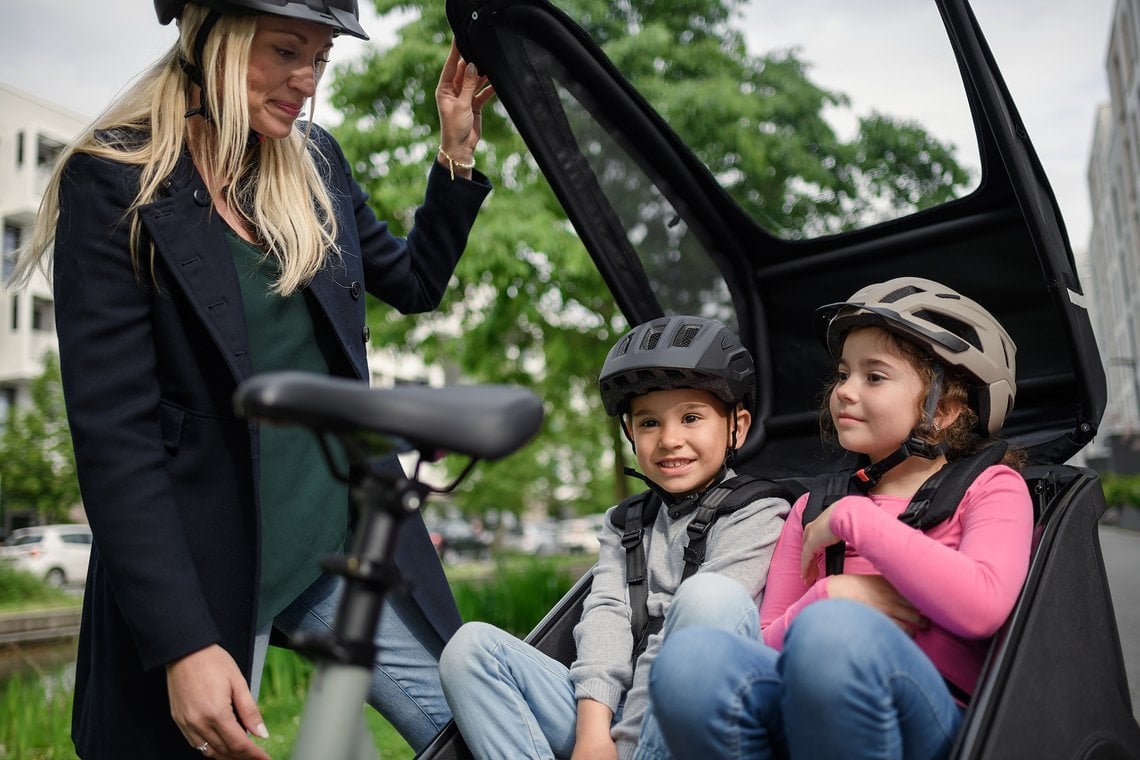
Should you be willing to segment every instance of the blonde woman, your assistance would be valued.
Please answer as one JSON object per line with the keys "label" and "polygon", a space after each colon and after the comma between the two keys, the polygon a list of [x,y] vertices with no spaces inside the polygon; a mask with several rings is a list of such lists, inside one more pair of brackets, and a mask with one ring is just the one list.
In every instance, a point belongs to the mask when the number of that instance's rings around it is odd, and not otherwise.
{"label": "blonde woman", "polygon": [[[336,141],[317,126],[297,122],[314,91],[337,34],[367,38],[358,21],[356,0],[154,0],[160,23],[179,22],[179,42],[72,145],[58,167],[12,281],[18,288],[38,267],[53,274],[63,382],[83,498],[95,539],[78,653],[72,739],[81,758],[268,757],[251,738],[268,734],[254,699],[270,631],[320,630],[332,615],[340,581],[319,569],[318,557],[344,547],[349,519],[346,487],[331,477],[307,432],[259,428],[233,414],[231,396],[238,383],[256,372],[290,368],[367,379],[365,292],[408,314],[436,308],[490,185],[472,166],[481,128],[480,110],[494,93],[452,46],[436,91],[442,136],[414,228],[406,239],[395,236],[374,216]],[[422,522],[414,519],[404,527],[397,562],[416,583],[411,595],[388,595],[370,700],[418,750],[450,717],[438,681],[438,656],[460,619]]]}

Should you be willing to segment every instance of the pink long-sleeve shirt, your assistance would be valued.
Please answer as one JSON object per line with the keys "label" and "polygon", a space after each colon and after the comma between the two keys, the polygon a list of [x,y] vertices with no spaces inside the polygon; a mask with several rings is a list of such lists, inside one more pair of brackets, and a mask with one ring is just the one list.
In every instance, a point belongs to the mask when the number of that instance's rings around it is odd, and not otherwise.
{"label": "pink long-sleeve shirt", "polygon": [[[1033,526],[1033,508],[1025,481],[1017,472],[1001,464],[985,470],[968,489],[953,517],[925,533],[910,527],[897,519],[909,503],[909,498],[885,496],[847,496],[834,503],[829,522],[832,532],[847,543],[844,573],[882,575],[929,620],[931,625],[913,638],[946,679],[972,694],[991,637],[1010,614],[1028,572]],[[780,650],[790,622],[809,604],[829,596],[822,551],[817,558],[819,579],[809,587],[800,578],[800,562],[803,537],[802,515],[808,498],[806,494],[795,503],[775,548],[760,613],[764,643]]]}

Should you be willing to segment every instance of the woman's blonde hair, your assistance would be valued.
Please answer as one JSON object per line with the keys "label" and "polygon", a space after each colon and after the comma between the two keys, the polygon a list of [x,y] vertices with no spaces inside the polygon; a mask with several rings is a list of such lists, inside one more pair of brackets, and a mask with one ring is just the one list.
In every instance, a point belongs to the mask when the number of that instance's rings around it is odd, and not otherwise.
{"label": "woman's blonde hair", "polygon": [[130,225],[130,253],[137,275],[149,270],[153,281],[153,244],[146,243],[138,213],[140,207],[154,200],[189,144],[199,170],[208,181],[222,182],[227,203],[253,231],[265,256],[280,268],[273,292],[287,296],[310,281],[330,256],[339,257],[334,207],[316,163],[319,152],[310,149],[307,132],[296,131],[281,141],[266,139],[251,147],[247,84],[249,55],[258,17],[254,15],[222,15],[208,37],[199,67],[207,73],[205,105],[210,117],[192,134],[186,117],[191,86],[179,60],[195,61],[194,42],[210,11],[195,3],[186,4],[179,22],[180,40],[61,154],[42,198],[29,242],[18,251],[11,286],[23,287],[37,269],[48,275],[59,212],[58,197],[63,170],[72,154],[87,154],[141,167],[138,193],[124,214]]}

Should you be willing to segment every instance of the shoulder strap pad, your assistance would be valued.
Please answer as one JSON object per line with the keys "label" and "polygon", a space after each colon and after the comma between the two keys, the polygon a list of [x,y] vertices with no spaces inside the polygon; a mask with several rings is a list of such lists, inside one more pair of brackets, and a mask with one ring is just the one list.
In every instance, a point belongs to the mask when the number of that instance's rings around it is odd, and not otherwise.
{"label": "shoulder strap pad", "polygon": [[817,518],[825,509],[836,501],[849,493],[851,472],[842,471],[823,475],[810,480],[806,484],[809,495],[802,516],[802,525],[805,526]]}
{"label": "shoulder strap pad", "polygon": [[925,531],[940,524],[954,514],[968,489],[984,470],[1000,462],[1008,449],[1008,444],[1003,440],[998,440],[968,457],[947,463],[921,486],[899,519],[914,528]]}
{"label": "shoulder strap pad", "polygon": [[[820,476],[808,483],[808,497],[802,516],[802,525],[806,526],[819,517],[826,508],[850,492],[852,488],[851,472],[841,471]],[[842,574],[847,546],[843,540],[825,548],[825,571],[827,575]]]}
{"label": "shoulder strap pad", "polygon": [[708,531],[716,520],[722,515],[734,512],[760,499],[779,498],[791,502],[793,495],[790,490],[779,483],[750,474],[743,474],[724,481],[711,489],[701,501],[687,527],[688,542],[684,550],[685,567],[682,580],[694,574],[705,558],[705,544]]}
{"label": "shoulder strap pad", "polygon": [[[661,504],[660,499],[654,499],[651,491],[647,490],[627,497],[614,509],[610,513],[609,519],[612,526],[617,529],[621,530],[625,529],[628,514],[633,506],[638,505],[639,513],[642,517],[642,524],[652,523]],[[649,505],[649,510],[644,509]],[[650,502],[647,506],[646,502]]]}

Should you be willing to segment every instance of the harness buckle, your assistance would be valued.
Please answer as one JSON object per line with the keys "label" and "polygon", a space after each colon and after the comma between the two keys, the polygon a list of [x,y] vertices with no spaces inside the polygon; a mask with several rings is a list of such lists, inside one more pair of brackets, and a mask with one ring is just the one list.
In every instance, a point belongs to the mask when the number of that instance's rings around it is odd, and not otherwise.
{"label": "harness buckle", "polygon": [[621,544],[627,550],[637,547],[643,540],[644,529],[642,528],[635,531],[627,531],[622,535]]}

